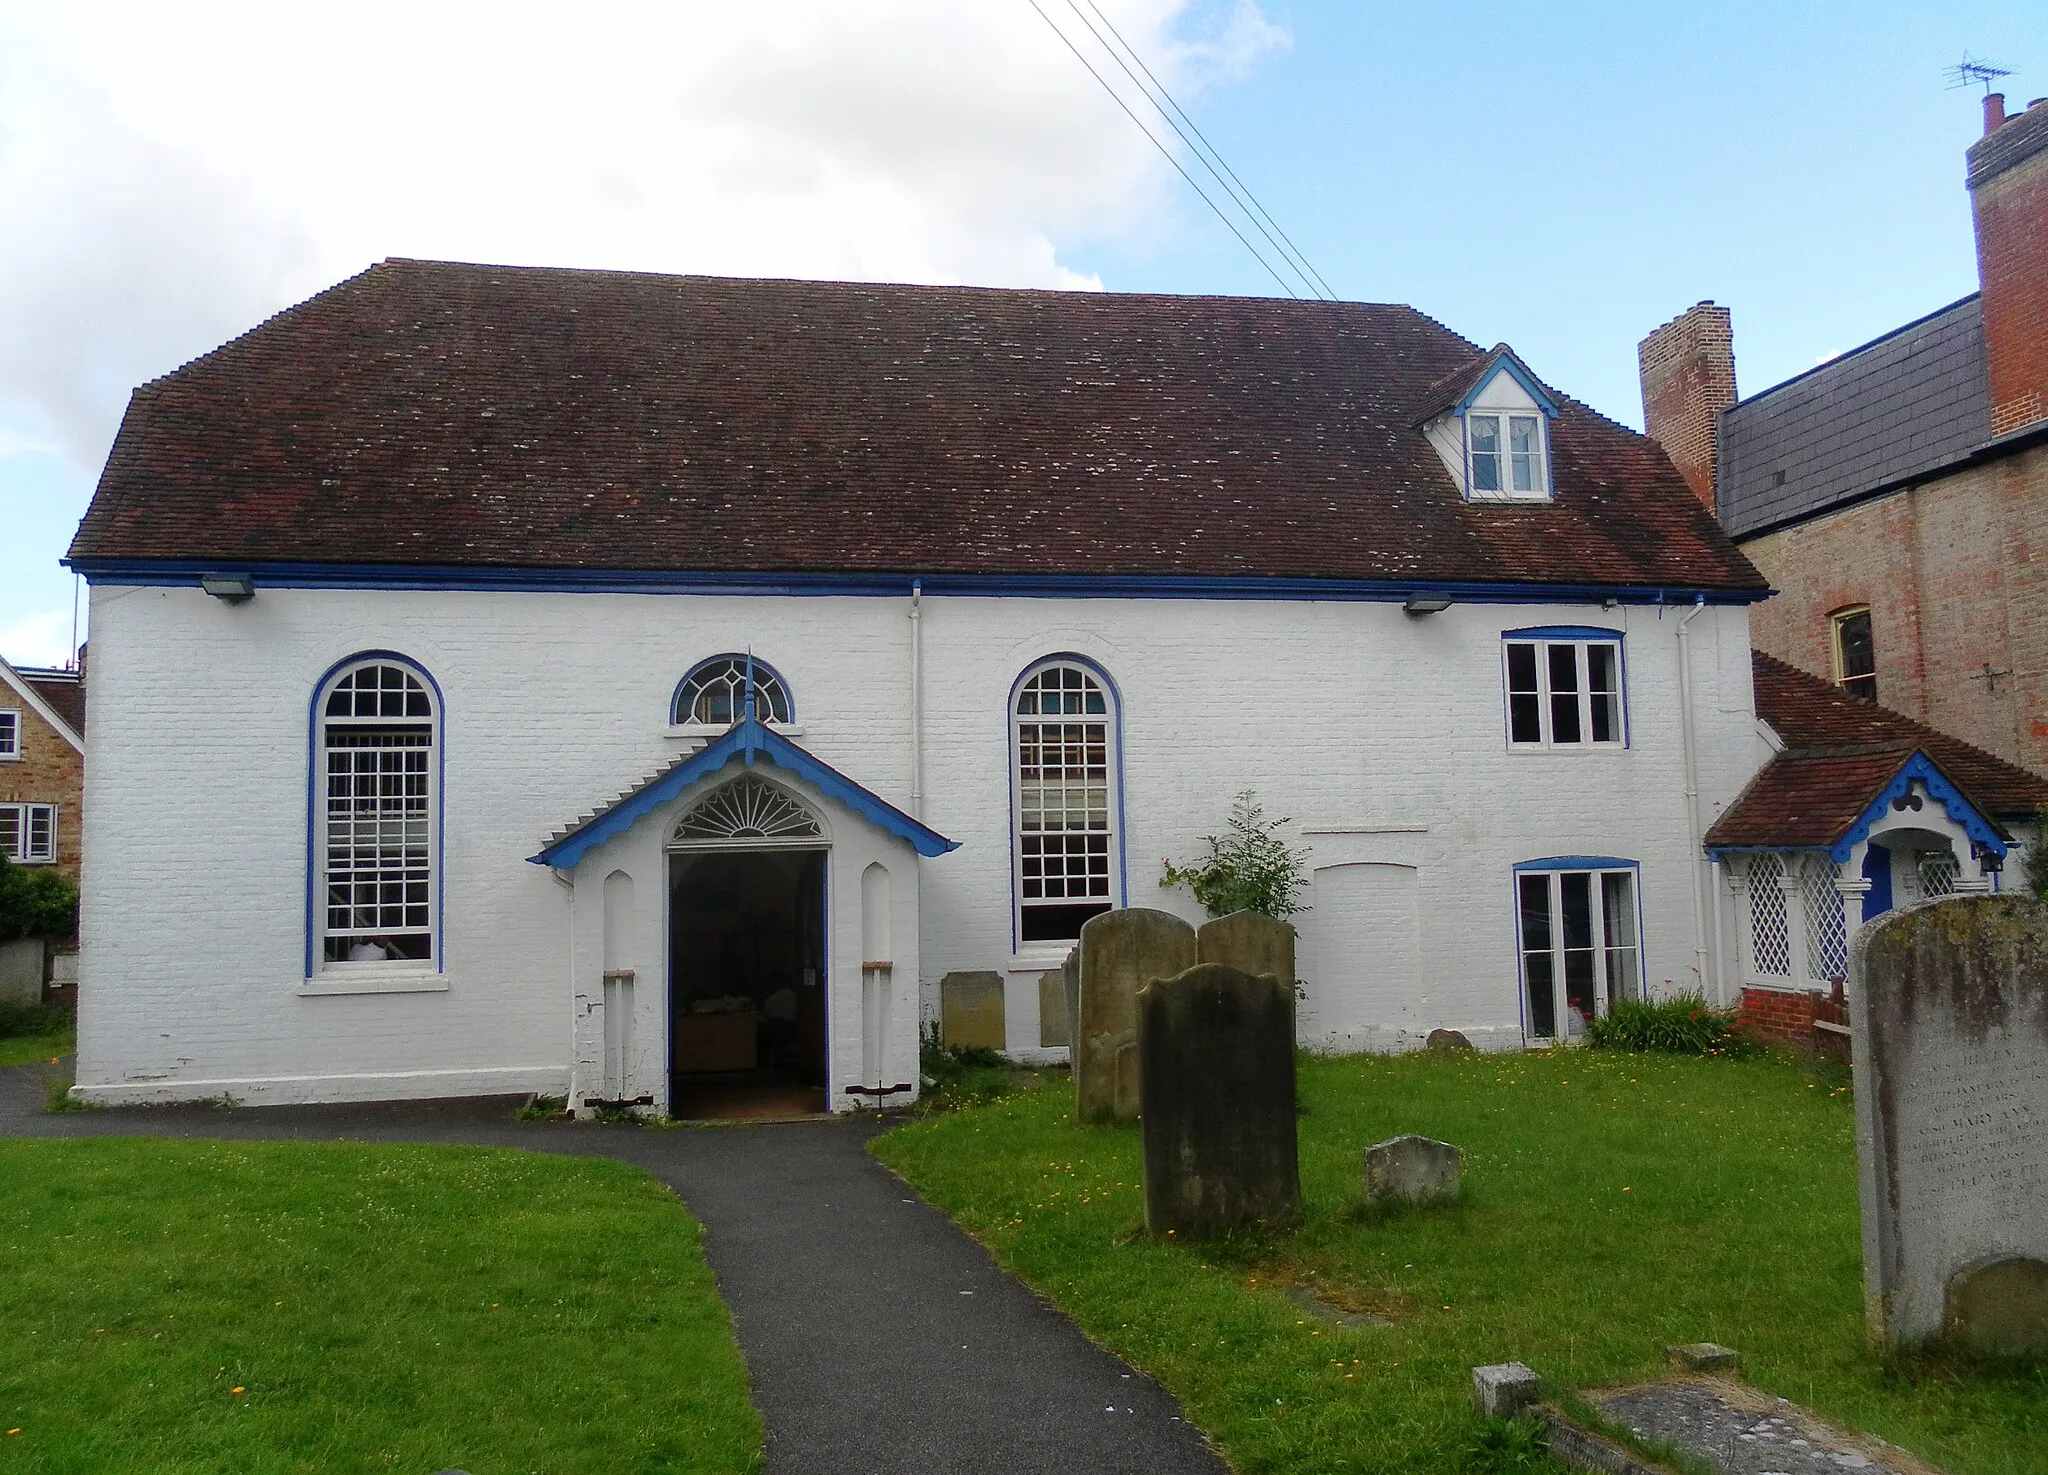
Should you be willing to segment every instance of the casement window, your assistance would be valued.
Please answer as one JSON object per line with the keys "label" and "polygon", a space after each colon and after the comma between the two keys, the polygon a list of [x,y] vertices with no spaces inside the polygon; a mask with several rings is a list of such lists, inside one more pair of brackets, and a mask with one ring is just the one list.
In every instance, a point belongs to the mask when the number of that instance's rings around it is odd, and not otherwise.
{"label": "casement window", "polygon": [[22,757],[21,740],[22,724],[20,711],[15,709],[0,709],[0,761],[18,760]]}
{"label": "casement window", "polygon": [[793,720],[793,705],[786,682],[766,664],[745,654],[722,654],[696,664],[680,682],[672,699],[671,726],[728,728],[746,715],[750,685],[757,717],[765,723],[788,726]]}
{"label": "casement window", "polygon": [[324,687],[317,708],[317,758],[319,769],[316,850],[320,964],[331,968],[367,964],[436,962],[439,844],[439,715],[436,698],[420,674],[392,657],[375,657],[347,666]]}
{"label": "casement window", "polygon": [[1856,696],[1873,701],[1877,700],[1877,687],[1871,613],[1866,605],[1836,612],[1830,616],[1830,632],[1835,684]]}
{"label": "casement window", "polygon": [[1017,687],[1012,707],[1014,850],[1018,940],[1025,943],[1073,941],[1088,918],[1111,909],[1121,880],[1118,823],[1118,713],[1106,680],[1072,659],[1055,659],[1031,668]]}
{"label": "casement window", "polygon": [[1513,747],[1574,749],[1627,745],[1620,632],[1557,627],[1542,630],[1510,631],[1504,637],[1504,671],[1508,740]]}
{"label": "casement window", "polygon": [[57,810],[55,805],[27,803],[0,803],[0,854],[17,863],[52,863],[56,857]]}
{"label": "casement window", "polygon": [[1544,415],[1487,412],[1475,410],[1466,415],[1469,485],[1474,496],[1548,497]]}
{"label": "casement window", "polygon": [[1566,859],[1532,862],[1516,868],[1515,884],[1527,1035],[1532,1038],[1557,1040],[1578,1037],[1587,1021],[1606,1013],[1614,1003],[1642,997],[1635,863],[1625,860]]}

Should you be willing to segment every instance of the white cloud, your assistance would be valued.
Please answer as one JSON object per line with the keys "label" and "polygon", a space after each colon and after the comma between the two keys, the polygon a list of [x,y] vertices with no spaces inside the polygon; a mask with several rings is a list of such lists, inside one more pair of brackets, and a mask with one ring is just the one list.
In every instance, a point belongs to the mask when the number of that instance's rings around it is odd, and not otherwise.
{"label": "white cloud", "polygon": [[38,612],[0,629],[0,655],[15,666],[63,666],[72,659],[71,630],[71,611],[67,610]]}
{"label": "white cloud", "polygon": [[[81,465],[97,466],[131,386],[209,348],[273,311],[387,255],[662,270],[1071,287],[1098,285],[1062,263],[1059,240],[1150,230],[1173,203],[1167,167],[1023,0],[760,0],[745,6],[617,0],[586,4],[359,3],[345,8],[231,0],[84,0],[63,6],[0,0],[0,337],[0,418],[47,429]],[[1287,41],[1250,0],[1227,7],[1184,0],[1097,0],[1158,73],[1185,96],[1237,77]],[[1078,37],[1066,0],[1040,0]]]}

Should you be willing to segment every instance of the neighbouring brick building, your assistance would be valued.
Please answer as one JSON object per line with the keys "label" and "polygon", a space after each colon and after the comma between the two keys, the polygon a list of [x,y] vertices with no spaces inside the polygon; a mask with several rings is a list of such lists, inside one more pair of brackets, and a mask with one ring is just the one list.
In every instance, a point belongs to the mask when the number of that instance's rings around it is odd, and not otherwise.
{"label": "neighbouring brick building", "polygon": [[84,759],[85,685],[80,672],[15,667],[0,658],[0,853],[17,864],[54,867],[75,881],[79,878]]}
{"label": "neighbouring brick building", "polygon": [[1780,385],[1738,401],[1728,310],[1705,302],[1650,335],[1639,348],[1647,429],[1778,592],[1751,615],[1756,648],[2035,770],[2048,771],[2048,324],[2048,99],[2009,119],[1998,95],[1986,99],[1986,133],[1968,152],[1967,181],[1975,216],[1981,290]]}

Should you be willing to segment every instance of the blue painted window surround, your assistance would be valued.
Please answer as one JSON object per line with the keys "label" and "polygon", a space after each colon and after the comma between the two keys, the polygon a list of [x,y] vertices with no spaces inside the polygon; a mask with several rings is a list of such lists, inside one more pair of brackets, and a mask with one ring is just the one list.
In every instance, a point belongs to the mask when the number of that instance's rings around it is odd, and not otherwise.
{"label": "blue painted window surround", "polygon": [[1064,655],[1044,659],[1027,669],[1013,689],[1010,701],[1016,937],[1019,944],[1074,941],[1086,919],[1117,906],[1124,890],[1120,703],[1106,673],[1081,657]]}
{"label": "blue painted window surround", "polygon": [[749,654],[725,653],[702,661],[693,666],[677,687],[671,703],[670,724],[727,727],[745,717],[750,689],[759,720],[785,726],[793,722],[794,708],[788,685],[772,667]]}
{"label": "blue painted window surround", "polygon": [[1546,626],[1503,632],[1503,665],[1507,738],[1512,749],[1581,749],[1628,746],[1622,632],[1598,627]]}

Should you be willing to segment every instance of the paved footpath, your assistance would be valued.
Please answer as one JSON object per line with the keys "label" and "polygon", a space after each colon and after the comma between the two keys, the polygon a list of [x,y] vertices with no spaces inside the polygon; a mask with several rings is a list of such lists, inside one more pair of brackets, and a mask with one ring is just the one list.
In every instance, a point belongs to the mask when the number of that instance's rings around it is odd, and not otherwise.
{"label": "paved footpath", "polygon": [[51,1116],[41,1113],[44,1067],[0,1069],[0,1136],[152,1135],[230,1139],[391,1141],[485,1145],[617,1158],[646,1168],[674,1189],[707,1229],[706,1252],[732,1314],[768,1434],[766,1466],[771,1475],[946,1475],[985,1472],[1108,1475],[1227,1471],[1161,1388],[1088,1341],[1069,1320],[997,1267],[980,1247],[866,1154],[872,1120],[670,1130],[518,1122],[511,1099],[341,1107],[155,1108]]}

